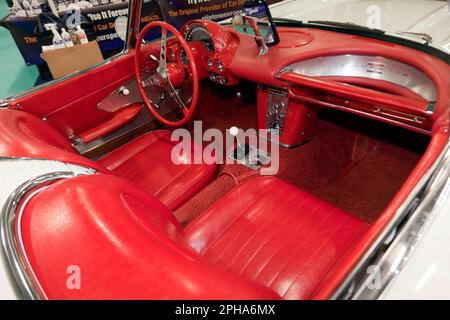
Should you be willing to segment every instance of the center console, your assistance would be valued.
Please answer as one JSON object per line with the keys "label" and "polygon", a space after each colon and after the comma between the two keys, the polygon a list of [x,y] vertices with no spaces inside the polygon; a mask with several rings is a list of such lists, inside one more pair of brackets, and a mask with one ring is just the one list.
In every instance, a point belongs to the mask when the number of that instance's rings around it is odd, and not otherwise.
{"label": "center console", "polygon": [[312,139],[317,121],[317,116],[318,110],[314,108],[310,105],[289,99],[287,89],[260,85],[257,91],[258,117],[258,129],[275,129],[271,134],[278,134],[279,142],[282,146],[289,147],[296,147],[301,145]]}

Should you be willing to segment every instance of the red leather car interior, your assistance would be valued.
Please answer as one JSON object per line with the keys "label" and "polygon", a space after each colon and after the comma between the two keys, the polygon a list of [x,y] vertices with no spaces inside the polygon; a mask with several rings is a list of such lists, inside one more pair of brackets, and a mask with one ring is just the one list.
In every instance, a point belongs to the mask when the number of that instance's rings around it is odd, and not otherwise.
{"label": "red leather car interior", "polygon": [[99,161],[95,162],[82,156],[76,151],[62,134],[40,119],[28,113],[17,110],[5,109],[0,111],[0,152],[1,156],[22,157],[29,157],[56,160],[73,163],[93,168],[104,173],[112,173],[138,183],[146,191],[157,196],[169,208],[174,209],[183,204],[215,178],[218,167],[214,164],[188,164],[180,160],[181,165],[175,165],[170,158],[173,144],[170,140],[170,131],[154,131],[141,136],[107,155]]}
{"label": "red leather car interior", "polygon": [[9,107],[18,109],[35,115],[40,118],[46,117],[51,125],[67,136],[79,134],[93,128],[114,117],[114,113],[104,111],[99,109],[97,105],[110,94],[133,78],[134,74],[133,69],[133,55],[129,54],[124,54],[100,66],[94,70],[68,79],[62,82],[48,86],[40,90],[22,96],[14,101]]}
{"label": "red leather car interior", "polygon": [[[78,177],[57,182],[41,190],[22,206],[20,230],[29,264],[47,297],[52,299],[71,298],[202,299],[280,299],[298,299],[307,298],[320,287],[330,271],[367,227],[365,223],[276,178],[257,178],[249,181],[229,193],[184,232],[170,211],[157,200],[130,182],[113,176],[100,174]],[[81,290],[69,290],[66,285],[67,274],[65,270],[71,265],[77,265],[81,271]],[[60,230],[70,230],[65,237],[60,237]],[[51,254],[55,259],[47,259]]]}
{"label": "red leather car interior", "polygon": [[366,223],[319,199],[279,179],[272,177],[260,177],[247,182],[215,203],[209,210],[188,226],[186,230],[187,241],[198,252],[221,269],[232,272],[272,289],[285,299],[308,299],[319,287],[333,267],[368,227]]}
{"label": "red leather car interior", "polygon": [[[169,210],[157,200],[128,181],[109,175],[91,175],[60,181],[43,190],[29,201],[22,213],[19,231],[22,235],[25,249],[30,267],[36,275],[45,297],[52,299],[223,299],[227,298],[242,299],[281,299],[278,295],[265,287],[215,267],[193,251],[185,240],[181,227]],[[72,290],[66,285],[69,275],[66,271],[71,266],[77,266],[80,271],[80,290]],[[63,237],[61,237],[61,230],[66,230]]]}
{"label": "red leather car interior", "polygon": [[133,120],[139,113],[142,109],[141,104],[136,104],[121,109],[115,113],[112,118],[104,122],[97,126],[79,134],[79,138],[81,138],[84,143],[88,143],[95,140],[100,138],[124,126]]}
{"label": "red leather car interior", "polygon": [[[150,194],[154,195],[170,209],[175,210],[196,194],[208,184],[216,177],[218,168],[216,164],[194,164],[193,159],[183,159],[186,155],[174,153],[173,156],[178,158],[175,162],[184,163],[181,165],[175,164],[172,160],[172,151],[173,147],[177,142],[171,142],[171,134],[169,131],[162,130],[149,133],[141,136],[119,148],[111,152],[97,162],[105,167],[114,174],[136,183]],[[184,164],[187,162],[191,164]]]}
{"label": "red leather car interior", "polygon": [[[311,28],[295,30],[280,27],[281,44],[271,48],[270,53],[257,59],[260,50],[252,37],[213,25],[213,38],[219,45],[214,49],[225,66],[224,74],[229,76],[229,84],[237,84],[241,79],[258,84],[258,123],[261,130],[267,127],[268,88],[273,87],[287,91],[290,105],[280,142],[289,145],[303,144],[314,136],[318,110],[310,108],[315,104],[299,98],[328,98],[329,104],[350,97],[349,112],[376,105],[400,113],[404,121],[394,121],[387,116],[376,115],[371,118],[430,135],[431,140],[423,156],[387,206],[370,225],[298,188],[274,177],[259,177],[243,183],[216,202],[184,230],[172,213],[212,181],[218,172],[217,165],[197,164],[174,165],[173,156],[183,163],[184,155],[172,155],[173,144],[168,131],[155,131],[141,136],[95,161],[82,156],[67,140],[73,134],[89,142],[122,126],[139,112],[134,106],[116,114],[97,109],[98,103],[135,76],[133,71],[134,49],[130,50],[93,70],[14,98],[5,110],[0,108],[0,157],[27,157],[61,161],[93,168],[96,174],[57,181],[40,189],[21,204],[16,227],[23,242],[21,249],[30,272],[35,274],[43,291],[42,296],[54,299],[327,299],[331,297],[404,204],[419,181],[437,160],[449,139],[449,105],[450,95],[447,63],[427,53],[400,45],[364,37]],[[413,66],[432,80],[438,93],[437,100],[430,103],[408,89],[376,81],[335,77],[309,77],[291,73],[277,74],[283,67],[304,60],[343,54],[385,57]],[[79,266],[81,273],[81,290],[70,290],[67,285],[68,266]],[[195,56],[203,66],[201,78],[207,78],[214,69],[207,71],[208,61],[198,51]],[[409,125],[410,116],[424,123]],[[225,126],[222,116],[218,125]],[[225,107],[219,112],[230,112]],[[297,167],[302,170],[304,162]]]}

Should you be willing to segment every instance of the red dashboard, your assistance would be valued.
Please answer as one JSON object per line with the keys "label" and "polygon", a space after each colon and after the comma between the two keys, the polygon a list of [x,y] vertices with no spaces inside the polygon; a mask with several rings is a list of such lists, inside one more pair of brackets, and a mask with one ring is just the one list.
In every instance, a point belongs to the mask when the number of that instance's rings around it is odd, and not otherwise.
{"label": "red dashboard", "polygon": [[[186,24],[181,30],[194,54],[200,78],[208,78],[221,85],[230,86],[238,84],[241,79],[258,83],[258,122],[260,128],[279,129],[281,143],[288,146],[300,145],[312,138],[317,115],[321,108],[330,107],[376,119],[428,134],[436,127],[448,126],[448,102],[450,98],[449,66],[443,61],[426,53],[400,45],[358,36],[310,28],[295,29],[291,28],[279,28],[280,43],[264,55],[260,55],[260,49],[252,37],[235,32],[230,26],[223,26],[210,21],[194,20]],[[171,62],[186,64],[183,52],[175,42],[168,46],[168,57]]]}

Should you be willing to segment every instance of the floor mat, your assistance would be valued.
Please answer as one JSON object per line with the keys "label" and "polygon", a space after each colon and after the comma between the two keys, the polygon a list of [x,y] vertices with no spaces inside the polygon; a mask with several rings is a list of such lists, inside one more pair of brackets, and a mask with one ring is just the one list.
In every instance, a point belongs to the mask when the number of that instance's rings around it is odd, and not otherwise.
{"label": "floor mat", "polygon": [[[347,113],[330,109],[322,110],[314,139],[302,146],[294,149],[280,148],[280,166],[277,177],[297,186],[354,215],[370,223],[374,221],[394,196],[419,160],[429,142],[428,137],[393,126]],[[212,87],[206,85],[199,103],[196,119],[203,121],[203,129],[218,128],[223,132],[234,125],[244,129],[257,127],[256,103],[243,103],[241,99],[231,95],[223,97]],[[184,225],[188,224],[227,192],[236,186],[230,175],[222,175],[174,213]],[[235,176],[239,176],[251,170],[239,165],[222,165],[220,171],[230,173]]]}

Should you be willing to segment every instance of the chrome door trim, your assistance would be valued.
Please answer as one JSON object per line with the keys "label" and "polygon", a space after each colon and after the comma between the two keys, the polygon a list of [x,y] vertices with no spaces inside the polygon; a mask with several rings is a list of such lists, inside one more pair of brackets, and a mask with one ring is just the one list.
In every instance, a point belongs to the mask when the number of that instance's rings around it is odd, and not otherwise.
{"label": "chrome door trim", "polygon": [[[384,229],[349,274],[333,294],[330,299],[377,299],[406,264],[406,259],[401,261],[390,274],[382,273],[382,262],[392,266],[392,260],[407,258],[412,253],[421,236],[417,232],[421,232],[426,225],[434,216],[436,205],[441,196],[449,192],[444,180],[449,171],[450,155],[450,139],[436,160],[419,181]],[[366,267],[371,265],[380,268],[382,279],[381,287],[377,289],[371,289],[366,286],[371,280],[367,272]],[[380,251],[383,245],[387,246],[386,250]],[[405,249],[399,251],[399,245]]]}

